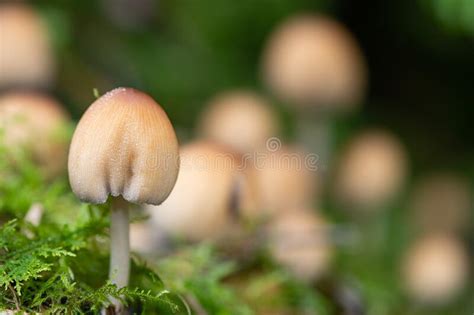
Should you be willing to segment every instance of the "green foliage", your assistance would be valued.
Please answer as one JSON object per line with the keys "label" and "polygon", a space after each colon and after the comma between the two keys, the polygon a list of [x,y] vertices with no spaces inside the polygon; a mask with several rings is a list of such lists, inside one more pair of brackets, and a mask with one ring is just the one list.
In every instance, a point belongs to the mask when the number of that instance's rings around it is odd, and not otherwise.
{"label": "green foliage", "polygon": [[215,248],[210,244],[202,244],[195,246],[182,248],[179,252],[158,261],[154,268],[162,274],[165,282],[176,292],[180,294],[194,310],[204,309],[208,314],[235,315],[246,315],[266,313],[272,310],[279,311],[285,310],[299,314],[309,314],[328,315],[334,310],[330,300],[310,285],[296,280],[289,274],[264,257],[256,260],[244,268],[235,261],[219,256]]}
{"label": "green foliage", "polygon": [[[24,232],[26,228],[32,228],[27,223],[13,220],[3,225],[0,229],[0,285],[2,292],[0,300],[0,309],[14,309],[30,312],[63,313],[83,313],[88,311],[95,312],[108,305],[109,297],[113,297],[123,300],[127,303],[132,304],[137,301],[163,304],[171,311],[176,311],[180,309],[168,297],[171,293],[165,289],[161,281],[151,281],[147,288],[130,288],[118,289],[113,285],[104,281],[102,285],[98,287],[89,285],[87,279],[97,277],[103,280],[108,265],[87,274],[75,273],[78,263],[85,264],[101,254],[94,245],[98,237],[104,237],[108,223],[105,216],[101,215],[90,219],[72,228],[67,226],[60,229],[53,229],[48,232],[42,227],[35,231],[35,235],[30,238]],[[151,270],[143,268],[136,274],[136,278],[153,275],[154,279],[159,279]],[[87,258],[80,262],[76,261],[77,257]]]}
{"label": "green foliage", "polygon": [[[72,314],[95,313],[108,306],[110,297],[115,297],[130,306],[143,304],[160,305],[165,314],[174,314],[185,308],[184,304],[174,302],[175,295],[168,290],[151,269],[133,262],[132,281],[138,285],[120,289],[107,281],[108,259],[107,229],[109,225],[107,206],[86,206],[78,203],[62,179],[54,183],[47,183],[25,153],[15,154],[15,160],[4,148],[0,148],[0,310],[14,310],[20,312],[39,312],[49,314]],[[25,219],[25,215],[34,203],[40,204],[45,211],[40,225],[36,227]],[[149,313],[154,313],[152,308]]]}
{"label": "green foliage", "polygon": [[260,308],[266,310],[275,308],[278,309],[287,309],[298,314],[311,314],[326,315],[334,313],[334,305],[331,305],[331,301],[318,290],[308,284],[295,279],[288,273],[274,266],[260,274],[252,277],[247,289],[246,295],[252,301],[256,308]]}
{"label": "green foliage", "polygon": [[474,34],[474,3],[469,0],[434,0],[432,1],[420,0],[420,5],[426,7],[437,21],[442,26],[447,30],[454,33],[461,33]]}
{"label": "green foliage", "polygon": [[235,271],[236,267],[234,263],[219,260],[210,245],[206,244],[193,248],[186,248],[176,255],[171,256],[162,260],[157,267],[164,276],[167,284],[177,292],[183,295],[190,305],[199,308],[205,309],[209,314],[230,315],[244,315],[253,314],[250,308],[239,298],[234,290],[227,286],[223,285],[222,280]]}

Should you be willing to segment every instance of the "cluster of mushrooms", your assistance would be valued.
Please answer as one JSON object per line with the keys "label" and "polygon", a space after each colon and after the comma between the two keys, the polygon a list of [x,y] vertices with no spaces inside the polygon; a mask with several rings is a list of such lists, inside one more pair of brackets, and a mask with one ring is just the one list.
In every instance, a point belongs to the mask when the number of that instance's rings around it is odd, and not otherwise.
{"label": "cluster of mushrooms", "polygon": [[[16,85],[40,87],[51,84],[54,72],[52,53],[45,28],[34,11],[23,4],[0,5],[0,45],[9,44],[8,53],[0,58],[0,87],[10,90],[0,95],[0,126],[3,143],[14,161],[18,148],[27,148],[31,157],[48,179],[60,175],[66,163],[72,190],[81,201],[94,204],[110,203],[110,280],[119,287],[127,286],[130,272],[130,248],[146,255],[164,252],[170,238],[192,242],[210,241],[227,244],[243,233],[248,225],[257,225],[256,241],[262,243],[277,262],[303,281],[314,281],[329,271],[336,241],[332,238],[335,227],[321,213],[321,194],[327,193],[358,222],[364,225],[370,217],[384,210],[402,191],[409,171],[405,149],[395,135],[383,129],[364,130],[344,145],[336,160],[332,130],[334,118],[354,111],[363,100],[368,79],[363,56],[355,41],[342,25],[326,16],[300,15],[292,17],[277,28],[270,38],[263,53],[262,76],[271,92],[297,112],[297,143],[282,143],[279,139],[281,127],[272,103],[253,91],[237,90],[223,92],[212,99],[198,121],[197,137],[180,146],[172,124],[162,107],[148,94],[132,88],[116,88],[99,97],[85,112],[77,125],[71,143],[63,136],[71,122],[69,116],[58,102],[45,93],[9,88]],[[423,180],[413,197],[413,209],[422,235],[407,253],[402,270],[406,286],[417,300],[437,303],[452,296],[464,286],[468,268],[465,250],[455,235],[465,222],[471,200],[466,184],[450,174]],[[129,225],[129,215],[139,205],[150,217],[148,221]],[[440,212],[451,206],[451,220],[438,220],[432,213],[433,208]],[[319,157],[317,168],[311,169],[304,163],[312,153]],[[271,147],[268,139],[278,139],[277,147]],[[303,163],[286,163],[289,157]],[[28,60],[28,64],[15,62],[18,58]],[[245,246],[244,256],[254,253]],[[439,190],[448,195],[439,198]]]}

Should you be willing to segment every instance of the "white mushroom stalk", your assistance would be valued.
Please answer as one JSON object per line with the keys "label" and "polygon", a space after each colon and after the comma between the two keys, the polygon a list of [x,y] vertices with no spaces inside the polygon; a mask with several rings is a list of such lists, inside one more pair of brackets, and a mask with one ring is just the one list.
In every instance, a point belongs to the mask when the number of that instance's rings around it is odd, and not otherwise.
{"label": "white mushroom stalk", "polygon": [[304,144],[306,149],[310,152],[317,154],[317,162],[321,177],[327,177],[333,150],[334,143],[334,139],[332,121],[329,115],[323,113],[322,115],[309,115],[301,114],[298,118],[297,130],[296,130],[299,143]]}
{"label": "white mushroom stalk", "polygon": [[68,165],[70,183],[73,191],[82,201],[97,204],[105,203],[111,194],[111,240],[110,281],[120,288],[128,285],[130,268],[129,219],[130,203],[159,205],[168,197],[176,182],[179,166],[178,142],[173,128],[165,112],[150,96],[131,88],[119,88],[109,92],[98,99],[89,107],[79,122],[71,143]]}
{"label": "white mushroom stalk", "polygon": [[109,279],[119,287],[123,287],[128,286],[130,269],[130,258],[129,223],[129,207],[127,202],[120,197],[116,197],[112,202],[111,215],[110,238],[111,245],[109,274]]}

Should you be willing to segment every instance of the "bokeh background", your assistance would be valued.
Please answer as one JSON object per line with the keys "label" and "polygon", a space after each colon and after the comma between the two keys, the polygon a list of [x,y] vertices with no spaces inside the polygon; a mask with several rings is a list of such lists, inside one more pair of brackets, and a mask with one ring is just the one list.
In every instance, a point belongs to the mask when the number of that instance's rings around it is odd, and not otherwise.
{"label": "bokeh background", "polygon": [[[249,87],[265,92],[259,71],[262,49],[270,33],[285,17],[304,11],[320,12],[333,16],[350,29],[367,59],[370,80],[368,94],[356,116],[348,119],[351,126],[370,125],[383,125],[397,132],[408,146],[416,172],[444,166],[459,168],[472,174],[472,129],[470,125],[473,115],[471,85],[474,74],[472,59],[473,9],[470,1],[398,1],[392,4],[381,1],[367,1],[355,3],[344,1],[238,1],[207,1],[200,3],[185,1],[150,1],[131,4],[125,1],[82,1],[78,2],[48,1],[35,1],[34,5],[47,23],[53,40],[56,62],[56,79],[51,91],[61,98],[77,119],[91,101],[93,87],[103,92],[117,86],[133,86],[147,91],[166,107],[174,123],[186,130],[194,126],[196,116],[211,97],[222,90]],[[291,132],[291,116],[277,99],[273,103],[287,120]]]}
{"label": "bokeh background", "polygon": [[[362,96],[350,111],[330,116],[332,162],[322,168],[325,185],[314,207],[336,225],[334,270],[313,286],[324,293],[342,284],[344,300],[359,306],[337,309],[344,314],[470,314],[474,311],[472,270],[473,224],[472,185],[474,177],[474,2],[467,0],[409,0],[393,1],[371,0],[360,1],[298,0],[114,0],[80,1],[38,0],[36,1],[0,1],[0,57],[7,61],[0,64],[0,92],[4,94],[19,89],[30,89],[46,93],[57,99],[76,122],[97,96],[119,86],[133,87],[149,94],[165,109],[176,130],[181,144],[196,138],[200,117],[215,96],[226,91],[247,89],[264,97],[281,124],[281,131],[277,136],[285,143],[300,143],[301,114],[291,101],[281,97],[266,82],[262,67],[264,53],[271,35],[288,18],[301,13],[330,17],[343,25],[351,35],[362,53],[367,73],[367,84]],[[331,188],[337,184],[337,166],[351,140],[365,130],[374,128],[388,133],[400,144],[406,169],[393,171],[399,175],[403,173],[402,185],[392,197],[377,206],[376,214],[360,213],[340,201]],[[465,260],[458,269],[466,269],[460,289],[444,303],[428,303],[418,296],[413,297],[400,281],[400,262],[411,243],[425,236],[423,222],[446,221],[460,208],[463,226],[456,226],[448,231],[461,245]],[[34,30],[17,38],[7,37],[2,11],[8,6],[27,6],[45,23],[50,50],[33,46],[40,36]],[[6,40],[30,42],[30,54],[12,56],[8,52],[14,45]],[[419,195],[428,196],[427,214],[416,221],[413,211]],[[420,184],[439,174],[432,195]],[[448,259],[445,269],[433,269],[432,273],[441,274],[457,265]],[[435,255],[446,241],[441,237],[433,241]],[[39,78],[27,73],[37,66],[45,66]],[[328,115],[326,111],[307,114],[318,125],[318,115]],[[363,175],[356,176],[356,186],[365,186]],[[228,283],[237,287],[242,284],[234,276]],[[9,69],[26,75],[22,77],[9,74]],[[354,169],[364,169],[366,157]],[[246,271],[244,276],[249,279],[256,270]],[[382,168],[382,178],[392,173]],[[426,268],[421,257],[419,272]],[[15,60],[20,64],[6,69]],[[45,50],[47,56],[34,57]],[[445,228],[433,232],[446,233]]]}

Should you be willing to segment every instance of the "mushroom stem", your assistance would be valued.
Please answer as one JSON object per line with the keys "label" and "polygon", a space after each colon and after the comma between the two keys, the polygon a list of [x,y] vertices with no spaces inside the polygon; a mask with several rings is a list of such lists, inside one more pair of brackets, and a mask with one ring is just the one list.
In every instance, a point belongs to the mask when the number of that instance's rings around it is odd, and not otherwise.
{"label": "mushroom stem", "polygon": [[128,285],[130,269],[130,252],[129,229],[129,207],[128,202],[121,197],[113,198],[111,209],[111,218],[110,235],[111,239],[110,246],[111,251],[109,275],[110,281],[119,288],[124,287]]}
{"label": "mushroom stem", "polygon": [[333,141],[332,136],[332,126],[330,116],[324,113],[316,115],[300,115],[298,122],[297,136],[301,142],[309,152],[318,156],[318,166],[324,179],[326,177],[330,165],[329,165],[331,158]]}

